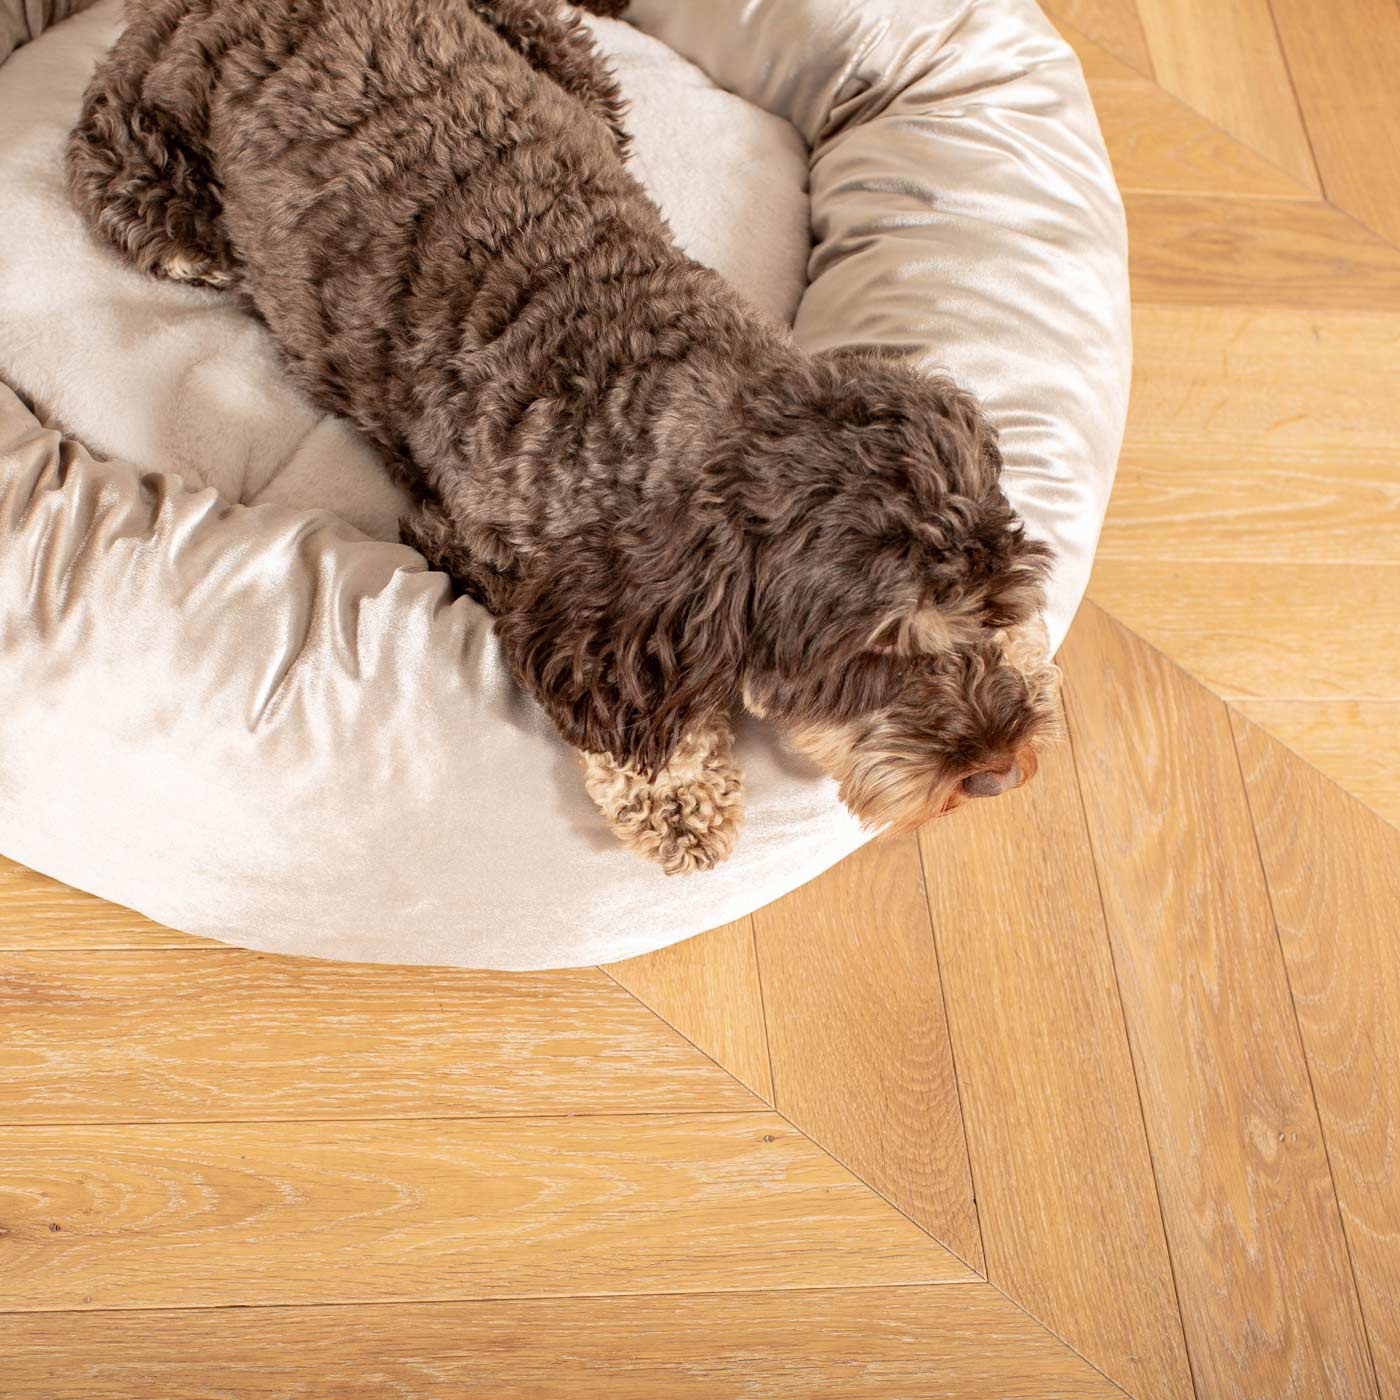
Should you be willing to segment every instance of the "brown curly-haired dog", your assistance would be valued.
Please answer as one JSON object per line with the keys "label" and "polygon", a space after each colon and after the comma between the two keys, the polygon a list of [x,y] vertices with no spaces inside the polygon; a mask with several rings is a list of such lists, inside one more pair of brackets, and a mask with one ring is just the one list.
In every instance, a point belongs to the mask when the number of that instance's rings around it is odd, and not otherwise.
{"label": "brown curly-haired dog", "polygon": [[[90,87],[67,153],[74,199],[98,232],[148,272],[234,288],[270,327],[296,380],[319,405],[349,417],[421,496],[406,535],[489,609],[516,675],[583,756],[586,786],[617,834],[673,871],[709,867],[732,849],[742,814],[729,722],[740,705],[777,722],[840,783],[841,798],[867,823],[900,827],[1024,780],[1053,715],[1053,678],[1036,620],[1048,551],[1026,537],[1000,489],[996,439],[970,396],[895,359],[854,351],[809,356],[673,243],[659,212],[626,169],[620,93],[578,18],[539,0],[143,0]],[[622,0],[595,0],[588,8],[616,14]]]}

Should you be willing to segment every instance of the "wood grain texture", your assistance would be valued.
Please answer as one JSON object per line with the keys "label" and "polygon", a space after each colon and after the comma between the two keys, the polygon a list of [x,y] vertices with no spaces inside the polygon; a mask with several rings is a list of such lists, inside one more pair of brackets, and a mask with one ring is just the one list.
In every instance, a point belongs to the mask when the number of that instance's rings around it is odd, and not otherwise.
{"label": "wood grain texture", "polygon": [[0,1216],[7,1230],[0,1262],[0,1311],[324,1302],[372,1302],[976,1280],[974,1274],[777,1116],[767,1113],[370,1123],[73,1126],[8,1128],[0,1170]]}
{"label": "wood grain texture", "polygon": [[158,1400],[464,1400],[909,1400],[1121,1400],[1122,1393],[989,1286],[956,1286],[532,1300],[453,1304],[14,1315],[5,1318],[5,1400]]}
{"label": "wood grain texture", "polygon": [[1327,197],[1394,243],[1400,244],[1400,104],[1397,100],[1396,75],[1400,70],[1400,7],[1392,0],[1350,0],[1337,6],[1320,6],[1313,0],[1272,0],[1272,7]]}
{"label": "wood grain texture", "polygon": [[[1092,92],[1096,83],[1108,81],[1141,83],[1152,91],[1161,91],[1144,71],[1125,61],[1084,29],[1068,18],[1068,7],[1051,4],[1042,7],[1061,36],[1073,49]],[[1189,110],[1175,99],[1168,98],[1184,110]]]}
{"label": "wood grain texture", "polygon": [[605,968],[609,975],[770,1105],[773,1094],[758,968],[751,921],[746,918],[662,949]]}
{"label": "wood grain texture", "polygon": [[772,1061],[776,1106],[797,1125],[974,1267],[982,1268],[982,1250],[934,946],[923,892],[917,843],[913,837],[875,841],[838,866],[754,915]]}
{"label": "wood grain texture", "polygon": [[1330,443],[1344,443],[1346,451],[1394,451],[1400,436],[1400,396],[1393,393],[1395,367],[1400,361],[1400,315],[1234,307],[1141,305],[1134,308],[1135,365],[1127,441],[1192,446],[1205,437],[1255,438],[1259,449],[1305,445],[1322,450]]}
{"label": "wood grain texture", "polygon": [[1279,44],[1268,0],[1137,0],[1137,8],[1157,83],[1260,153],[1298,182],[1316,191],[1320,186],[1285,60]]}
{"label": "wood grain texture", "polygon": [[1239,700],[1232,703],[1234,709],[1274,737],[1392,825],[1400,829],[1400,702]]}
{"label": "wood grain texture", "polygon": [[167,947],[219,947],[213,940],[202,939],[164,927],[135,912],[74,889],[0,856],[0,949]]}
{"label": "wood grain texture", "polygon": [[1152,60],[1137,11],[1136,0],[1049,0],[1045,8],[1055,22],[1071,26],[1139,73],[1150,79],[1153,75]]}
{"label": "wood grain texture", "polygon": [[1056,26],[1075,51],[1085,75],[1119,185],[1126,191],[1161,191],[1194,194],[1226,194],[1284,199],[1314,199],[1314,192],[1298,184],[1272,164],[1070,25],[1057,17]]}
{"label": "wood grain texture", "polygon": [[1096,563],[1089,596],[1224,697],[1400,700],[1400,565],[1179,562],[1128,562],[1108,559]]}
{"label": "wood grain texture", "polygon": [[1151,1166],[1070,750],[1066,745],[1047,752],[1035,781],[1012,797],[968,806],[952,819],[931,823],[920,834],[966,1120],[989,1278],[1137,1399],[1191,1397],[1191,1382]]}
{"label": "wood grain texture", "polygon": [[1209,559],[1221,561],[1400,564],[1400,440],[1392,446],[1308,438],[1267,442],[1248,435],[1204,435],[1194,441],[1144,442],[1145,431],[1124,446],[1097,557],[1124,561]]}
{"label": "wood grain texture", "polygon": [[1064,651],[1073,677],[1068,706],[1084,800],[1195,1376],[1201,1395],[1309,1400],[1322,1395],[1375,1396],[1375,1385],[1325,1151],[1224,705],[1093,607],[1082,611]]}
{"label": "wood grain texture", "polygon": [[1252,814],[1319,1110],[1383,1398],[1400,1397],[1400,1058],[1400,836],[1238,714],[1233,719]]}
{"label": "wood grain texture", "polygon": [[1128,193],[1125,197],[1129,234],[1131,288],[1134,304],[1157,303],[1313,308],[1324,311],[1400,311],[1400,251],[1327,203],[1233,198],[1217,191],[1208,196],[1194,194]]}
{"label": "wood grain texture", "polygon": [[[1400,586],[1400,495],[1394,488],[1400,461],[1400,405],[1393,392],[1394,366],[1400,351],[1396,317],[1358,313],[1138,307],[1134,397],[1123,460],[1091,587],[1093,598],[1222,693],[1238,696],[1327,699],[1400,696],[1393,642],[1400,619],[1395,590]],[[1400,771],[1385,761],[1386,739],[1354,724],[1328,737],[1329,752],[1342,750],[1344,736],[1360,741],[1345,749],[1346,761],[1389,790]],[[1379,711],[1357,710],[1352,719],[1379,717]]]}
{"label": "wood grain texture", "polygon": [[341,964],[226,949],[0,953],[0,1123],[240,1119],[346,1119],[570,1112],[640,1112],[762,1108],[760,1102],[596,969],[540,974],[479,973],[437,968]]}

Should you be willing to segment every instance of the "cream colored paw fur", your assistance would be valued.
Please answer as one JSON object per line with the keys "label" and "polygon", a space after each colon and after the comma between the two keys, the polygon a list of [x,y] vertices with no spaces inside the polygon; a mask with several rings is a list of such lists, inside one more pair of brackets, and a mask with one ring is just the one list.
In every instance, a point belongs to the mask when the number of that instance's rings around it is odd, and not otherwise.
{"label": "cream colored paw fur", "polygon": [[162,260],[160,270],[168,278],[178,281],[200,282],[215,287],[227,285],[231,280],[229,273],[205,261],[183,253],[175,253]]}
{"label": "cream colored paw fur", "polygon": [[681,744],[666,767],[652,777],[616,765],[607,755],[581,754],[586,789],[616,835],[625,845],[659,864],[666,874],[679,874],[711,869],[732,852],[743,822],[742,777],[734,762],[732,736],[727,728],[694,735]]}

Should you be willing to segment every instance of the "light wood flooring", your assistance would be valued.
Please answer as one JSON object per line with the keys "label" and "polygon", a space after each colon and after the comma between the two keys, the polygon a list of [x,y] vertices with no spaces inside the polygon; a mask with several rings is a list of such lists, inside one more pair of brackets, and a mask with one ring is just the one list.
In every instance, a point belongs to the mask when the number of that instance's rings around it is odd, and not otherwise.
{"label": "light wood flooring", "polygon": [[1080,53],[1124,194],[1130,233],[1137,366],[1128,432],[1089,596],[1383,816],[1400,825],[1400,81],[1400,3],[1379,0],[1048,0],[1047,9]]}
{"label": "light wood flooring", "polygon": [[0,1396],[5,1400],[784,1400],[1059,1400],[1130,1395],[1158,1400],[1400,1400],[1400,830],[1400,594],[1400,5],[1388,0],[1057,0],[1052,13],[1081,53],[1125,190],[1133,236],[1139,369],[1129,436],[1091,595],[1063,651],[1069,736],[1026,790],[868,849],[753,918],[610,969],[520,975],[320,963],[255,954],[187,937],[0,860]]}

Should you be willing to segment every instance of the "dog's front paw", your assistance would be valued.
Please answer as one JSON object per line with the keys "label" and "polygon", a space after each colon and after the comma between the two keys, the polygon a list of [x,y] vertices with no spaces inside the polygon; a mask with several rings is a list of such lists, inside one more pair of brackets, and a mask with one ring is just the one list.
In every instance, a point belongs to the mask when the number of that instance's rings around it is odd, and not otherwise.
{"label": "dog's front paw", "polygon": [[733,762],[732,741],[728,733],[709,732],[687,740],[673,755],[667,767],[650,777],[616,765],[604,755],[582,754],[586,788],[619,839],[630,848],[658,863],[667,875],[711,869],[731,853],[739,835],[743,815],[741,774]]}
{"label": "dog's front paw", "polygon": [[224,288],[233,282],[232,274],[209,259],[180,251],[167,254],[157,265],[158,273],[171,280],[205,285],[215,288]]}

